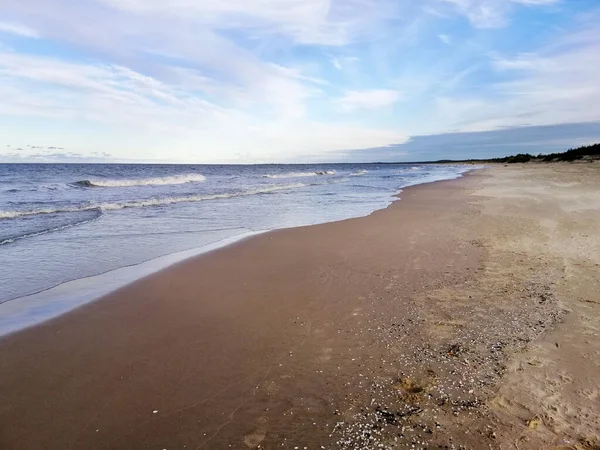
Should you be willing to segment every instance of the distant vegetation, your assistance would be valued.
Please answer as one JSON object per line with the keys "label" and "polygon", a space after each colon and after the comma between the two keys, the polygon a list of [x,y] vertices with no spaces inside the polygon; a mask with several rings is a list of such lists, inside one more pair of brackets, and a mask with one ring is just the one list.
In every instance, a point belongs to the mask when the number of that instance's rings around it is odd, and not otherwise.
{"label": "distant vegetation", "polygon": [[[402,164],[432,164],[455,163],[504,163],[517,163],[540,162],[571,162],[583,160],[591,162],[596,160],[600,161],[600,143],[596,143],[591,145],[570,149],[564,152],[544,155],[543,154],[533,155],[526,153],[521,153],[500,158],[484,159],[453,160],[449,159],[430,161],[422,161],[402,162]],[[399,163],[379,162],[376,164],[397,164]]]}
{"label": "distant vegetation", "polygon": [[554,153],[546,155],[537,155],[537,156],[526,153],[522,153],[501,158],[495,158],[485,161],[501,163],[515,163],[538,162],[571,162],[584,159],[589,160],[600,159],[600,142],[592,145],[571,149],[565,152],[559,153]]}

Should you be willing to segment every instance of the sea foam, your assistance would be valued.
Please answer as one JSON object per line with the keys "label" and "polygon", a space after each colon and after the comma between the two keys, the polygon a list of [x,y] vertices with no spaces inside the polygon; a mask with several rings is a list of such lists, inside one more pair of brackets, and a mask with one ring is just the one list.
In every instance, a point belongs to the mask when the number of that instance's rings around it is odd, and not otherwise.
{"label": "sea foam", "polygon": [[164,185],[177,185],[181,184],[202,182],[206,181],[206,177],[200,174],[180,174],[182,175],[167,176],[165,177],[138,179],[104,179],[82,180],[78,181],[72,184],[81,187],[122,187]]}
{"label": "sea foam", "polygon": [[97,210],[104,211],[117,210],[127,208],[158,206],[167,205],[177,203],[206,201],[239,197],[262,194],[278,191],[301,188],[309,185],[301,183],[295,183],[295,184],[277,185],[266,186],[259,188],[229,193],[205,195],[196,195],[165,197],[152,198],[129,201],[117,202],[89,203],[77,205],[69,207],[43,208],[31,210],[15,211],[0,211],[0,219],[12,219],[21,217],[48,214],[68,213],[72,212]]}
{"label": "sea foam", "polygon": [[275,178],[273,179],[282,178],[289,178],[310,177],[328,175],[335,175],[337,172],[334,170],[324,170],[326,171],[303,172],[291,172],[279,174],[268,174],[263,176],[266,178]]}

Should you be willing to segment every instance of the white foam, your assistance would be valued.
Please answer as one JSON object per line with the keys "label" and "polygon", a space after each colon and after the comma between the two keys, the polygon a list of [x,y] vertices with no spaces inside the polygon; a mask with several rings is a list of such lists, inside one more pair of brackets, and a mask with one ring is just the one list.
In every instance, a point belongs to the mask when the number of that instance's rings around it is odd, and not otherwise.
{"label": "white foam", "polygon": [[[140,264],[111,271],[104,274],[71,281],[41,292],[12,300],[0,305],[0,336],[43,322],[103,296],[137,279],[145,276],[185,259],[219,248],[260,232],[242,234],[198,248],[163,256]],[[134,202],[108,203],[97,205],[83,205],[88,209],[118,209],[126,207],[146,206],[173,203],[179,201],[197,201],[215,198],[222,198],[263,193],[280,190],[304,187],[309,184],[296,183],[292,184],[267,186],[237,193],[206,196],[195,196],[153,199]],[[419,184],[460,177],[463,173],[479,167],[459,166],[421,177],[405,182],[402,187]],[[390,192],[390,198],[373,207],[372,211],[384,207],[392,201],[394,193]],[[0,212],[0,217],[11,217],[1,215],[8,212]],[[288,225],[295,226],[296,222]],[[333,181],[339,180],[336,176]]]}
{"label": "white foam", "polygon": [[182,174],[171,176],[154,178],[140,179],[93,179],[88,181],[93,185],[100,187],[126,187],[137,186],[160,185],[173,185],[202,182],[206,181],[206,177],[200,174]]}
{"label": "white foam", "polygon": [[103,211],[116,210],[127,208],[143,207],[167,205],[176,203],[193,202],[222,199],[254,195],[268,193],[282,190],[295,189],[307,186],[306,184],[298,183],[293,184],[266,186],[250,190],[231,193],[216,194],[208,195],[195,195],[175,197],[166,197],[152,198],[134,201],[95,203],[91,203],[69,207],[59,208],[44,208],[32,210],[18,211],[0,211],[0,219],[7,219],[44,214],[52,214],[74,212],[97,210]]}
{"label": "white foam", "polygon": [[337,173],[334,169],[329,171],[304,172],[293,172],[278,174],[270,174],[264,175],[264,177],[277,179],[280,178],[292,178],[307,177],[311,177],[327,175],[333,175]]}

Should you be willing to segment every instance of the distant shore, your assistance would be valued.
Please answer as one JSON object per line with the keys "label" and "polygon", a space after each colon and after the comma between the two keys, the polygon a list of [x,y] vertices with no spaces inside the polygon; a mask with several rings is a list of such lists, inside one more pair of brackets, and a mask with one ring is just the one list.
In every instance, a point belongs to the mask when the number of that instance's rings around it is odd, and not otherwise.
{"label": "distant shore", "polygon": [[600,172],[597,165],[496,165],[458,179],[406,188],[392,206],[363,218],[267,233],[165,269],[56,319],[0,339],[0,446],[3,450],[54,449],[162,449],[293,448],[321,449],[408,448],[515,448],[593,448],[598,445],[597,401],[600,390],[600,341],[596,338],[600,324],[596,277],[600,266]]}

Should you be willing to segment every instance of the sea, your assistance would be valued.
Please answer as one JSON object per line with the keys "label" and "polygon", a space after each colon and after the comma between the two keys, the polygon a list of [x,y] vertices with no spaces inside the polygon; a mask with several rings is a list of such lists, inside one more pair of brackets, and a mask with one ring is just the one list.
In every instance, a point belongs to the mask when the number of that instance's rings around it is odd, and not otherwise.
{"label": "sea", "polygon": [[473,167],[463,165],[363,164],[273,165],[148,165],[126,164],[0,164],[0,336],[50,319],[97,298],[139,278],[187,258],[227,245],[249,236],[271,230],[330,222],[367,215],[390,205],[403,187],[459,177]]}

